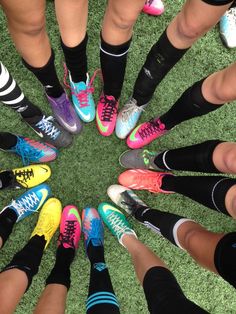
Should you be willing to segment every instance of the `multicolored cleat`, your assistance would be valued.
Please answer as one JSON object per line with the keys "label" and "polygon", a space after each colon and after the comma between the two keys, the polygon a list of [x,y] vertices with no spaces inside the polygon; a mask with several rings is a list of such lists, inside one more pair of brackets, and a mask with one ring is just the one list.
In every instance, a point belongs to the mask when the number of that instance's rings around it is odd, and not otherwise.
{"label": "multicolored cleat", "polygon": [[113,132],[115,128],[118,106],[118,102],[113,96],[101,95],[101,96],[98,103],[96,113],[96,124],[99,131],[101,135],[106,136],[110,136]]}
{"label": "multicolored cleat", "polygon": [[98,207],[98,211],[104,222],[107,226],[113,235],[117,237],[119,243],[123,245],[122,240],[123,236],[126,235],[133,235],[137,237],[134,231],[130,226],[124,214],[116,208],[110,204],[105,202],[101,203],[100,203]]}
{"label": "multicolored cleat", "polygon": [[68,248],[77,249],[78,247],[79,242],[81,234],[81,220],[80,215],[77,208],[73,205],[67,205],[63,210],[61,218],[60,227],[60,233],[58,241],[58,245],[62,245],[63,247],[67,249]]}
{"label": "multicolored cleat", "polygon": [[223,42],[227,48],[235,48],[236,46],[236,5],[225,12],[225,14],[221,17],[220,22],[220,35]]}
{"label": "multicolored cleat", "polygon": [[51,198],[47,200],[40,212],[39,216],[38,221],[31,235],[31,239],[34,235],[43,236],[46,241],[45,249],[46,249],[51,239],[59,226],[61,217],[62,206],[60,201],[55,198]]}
{"label": "multicolored cleat", "polygon": [[104,240],[104,230],[101,218],[100,217],[97,210],[93,208],[87,207],[87,208],[83,209],[82,216],[82,230],[84,235],[85,249],[87,253],[87,251],[89,243],[91,242],[93,246],[103,246]]}
{"label": "multicolored cleat", "polygon": [[15,211],[15,212],[17,216],[17,222],[18,222],[25,218],[33,213],[37,212],[51,195],[51,191],[50,187],[46,184],[41,184],[29,190],[14,200],[0,212],[2,213],[6,208],[10,208]]}
{"label": "multicolored cleat", "polygon": [[82,124],[73,107],[69,100],[68,96],[67,95],[65,91],[60,97],[56,98],[51,97],[46,94],[48,100],[51,106],[53,113],[54,116],[61,126],[69,132],[73,134],[77,134],[81,132],[82,130]]}
{"label": "multicolored cleat", "polygon": [[93,95],[94,89],[92,85],[92,79],[90,82],[89,77],[87,73],[87,79],[86,83],[82,81],[77,83],[73,83],[71,76],[69,75],[71,93],[72,95],[72,101],[76,111],[82,121],[86,122],[90,122],[94,120],[95,116],[95,106],[93,98]]}
{"label": "multicolored cleat", "polygon": [[158,168],[154,161],[155,161],[155,159],[158,154],[157,152],[151,152],[146,149],[135,149],[133,150],[129,150],[122,153],[119,158],[119,162],[122,167],[130,169],[148,169],[152,170],[163,171],[163,169]]}
{"label": "multicolored cleat", "polygon": [[124,106],[120,111],[117,117],[116,128],[116,134],[118,138],[122,139],[126,138],[129,133],[133,130],[137,123],[144,109],[147,105],[139,106],[137,106],[137,102],[135,99],[131,98]]}
{"label": "multicolored cleat", "polygon": [[148,170],[136,169],[132,169],[124,172],[119,176],[118,180],[120,184],[131,189],[138,190],[147,190],[154,193],[164,193],[169,194],[174,192],[168,191],[166,191],[161,188],[162,184],[162,180],[164,176],[169,175],[173,175],[170,173],[156,172]]}
{"label": "multicolored cleat", "polygon": [[134,129],[131,133],[127,139],[127,145],[132,149],[137,149],[147,145],[159,137],[167,133],[168,131],[165,127],[165,126],[159,119],[153,120],[153,119],[149,121],[141,124]]}
{"label": "multicolored cleat", "polygon": [[143,209],[148,207],[133,191],[121,185],[112,185],[107,189],[107,193],[111,200],[118,206],[123,209],[130,215],[134,215],[134,214],[136,210],[141,208]]}
{"label": "multicolored cleat", "polygon": [[164,11],[164,5],[162,1],[163,0],[146,0],[145,4],[142,11],[147,14],[155,16],[161,15]]}
{"label": "multicolored cleat", "polygon": [[17,141],[16,145],[11,148],[7,150],[0,149],[6,152],[8,152],[15,153],[21,157],[24,165],[28,165],[31,163],[37,163],[48,162],[54,160],[57,156],[58,152],[56,148],[53,146],[49,144],[40,142],[24,137],[20,136],[15,136],[17,137]]}

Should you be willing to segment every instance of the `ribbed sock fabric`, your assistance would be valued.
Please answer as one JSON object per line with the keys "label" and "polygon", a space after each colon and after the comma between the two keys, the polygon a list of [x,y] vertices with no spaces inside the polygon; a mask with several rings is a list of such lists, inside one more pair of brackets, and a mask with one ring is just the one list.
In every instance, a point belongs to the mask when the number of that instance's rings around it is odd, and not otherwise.
{"label": "ribbed sock fabric", "polygon": [[105,262],[104,255],[104,250],[103,246],[93,246],[90,241],[87,251],[88,255],[91,265],[90,280],[88,296],[86,303],[86,314],[116,314],[120,313],[119,308],[118,302],[113,289],[108,269]]}
{"label": "ribbed sock fabric", "polygon": [[46,285],[51,284],[60,284],[66,286],[69,291],[71,281],[70,278],[70,266],[74,258],[75,254],[75,250],[71,248],[64,248],[61,244],[57,249],[56,255],[56,259],[55,264],[49,275],[46,280]]}
{"label": "ribbed sock fabric", "polygon": [[31,117],[35,115],[39,115],[43,116],[41,111],[38,107],[34,105],[26,98],[18,85],[5,66],[0,62],[0,101],[2,102],[9,107],[20,114],[23,118],[26,117]]}
{"label": "ribbed sock fabric", "polygon": [[15,146],[17,143],[17,136],[13,134],[6,132],[0,132],[0,149],[6,150],[11,148]]}
{"label": "ribbed sock fabric", "polygon": [[63,42],[61,38],[61,45],[64,55],[67,67],[71,75],[72,79],[73,82],[76,83],[82,81],[86,82],[87,79],[86,74],[88,71],[87,65],[87,61],[86,46],[87,48],[88,37],[87,32],[84,39],[83,39],[81,43],[74,47],[67,47]]}
{"label": "ribbed sock fabric", "polygon": [[37,68],[30,65],[24,60],[23,59],[23,63],[26,67],[28,69],[32,72],[41,83],[44,87],[47,94],[49,96],[56,98],[60,97],[64,92],[64,90],[60,83],[58,78],[57,75],[54,62],[54,53],[52,49],[51,54],[51,55],[47,63],[43,67]]}
{"label": "ribbed sock fabric", "polygon": [[228,191],[232,186],[236,184],[236,180],[221,176],[195,176],[197,177],[189,176],[163,176],[161,189],[168,191],[172,191],[183,195],[188,197],[197,202],[207,207],[218,211],[226,215],[230,215],[227,210],[225,204],[225,198]]}
{"label": "ribbed sock fabric", "polygon": [[156,43],[152,47],[150,51],[147,56],[146,60],[139,73],[137,79],[135,83],[133,94],[133,98],[137,101],[137,105],[140,106],[148,103],[152,97],[154,93],[156,88],[165,76],[174,66],[182,57],[187,51],[189,49],[181,49],[175,48],[169,40],[167,36],[166,29]]}
{"label": "ribbed sock fabric", "polygon": [[15,223],[17,219],[17,216],[14,210],[10,208],[6,208],[1,214],[0,212],[0,236],[2,239],[2,248],[11,233]]}
{"label": "ribbed sock fabric", "polygon": [[16,268],[21,270],[25,272],[27,276],[28,280],[28,285],[27,290],[30,286],[34,275],[37,274],[42,257],[44,249],[46,242],[43,236],[34,235],[24,247],[22,250],[15,254],[12,260],[3,270],[4,271],[5,271]]}
{"label": "ribbed sock fabric", "polygon": [[218,140],[211,140],[201,143],[189,146],[164,151],[159,154],[155,157],[154,162],[158,168],[168,170],[177,170],[190,171],[212,173],[219,173],[219,170],[215,166],[213,162],[213,153],[215,149],[222,141]]}
{"label": "ribbed sock fabric", "polygon": [[202,93],[202,85],[205,79],[203,79],[195,83],[189,88],[185,91],[172,107],[164,114],[160,118],[161,122],[165,124],[165,128],[169,130],[175,126],[187,120],[200,116],[204,115],[221,107],[224,104],[216,105],[207,101],[204,97]]}
{"label": "ribbed sock fabric", "polygon": [[117,100],[119,99],[121,92],[123,84],[126,66],[127,60],[128,51],[131,43],[131,39],[123,44],[115,46],[107,43],[104,40],[101,35],[100,58],[101,66],[103,77],[104,85],[103,90],[105,95],[112,96]]}

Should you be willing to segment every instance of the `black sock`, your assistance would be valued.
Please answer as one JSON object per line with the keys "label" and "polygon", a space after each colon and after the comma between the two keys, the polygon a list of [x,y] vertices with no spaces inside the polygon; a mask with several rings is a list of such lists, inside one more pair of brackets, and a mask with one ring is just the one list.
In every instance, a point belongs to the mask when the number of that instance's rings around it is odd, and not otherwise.
{"label": "black sock", "polygon": [[27,276],[28,280],[28,285],[27,289],[28,289],[32,281],[33,276],[38,273],[39,265],[40,265],[43,253],[46,242],[44,236],[42,236],[34,235],[24,247],[22,250],[15,254],[11,262],[5,267],[3,271],[6,271],[10,269],[16,268],[21,270],[25,272]]}
{"label": "black sock", "polygon": [[2,248],[11,233],[14,225],[17,219],[17,216],[14,210],[10,208],[6,208],[1,214],[0,212],[0,236],[2,239]]}
{"label": "black sock", "polygon": [[146,60],[139,73],[134,87],[133,96],[139,106],[146,104],[149,102],[153,95],[157,86],[162,80],[169,71],[182,57],[188,49],[178,49],[174,47],[171,43],[168,38],[165,30],[159,39],[152,47],[147,56]]}
{"label": "black sock", "polygon": [[0,79],[2,87],[0,89],[0,93],[5,92],[3,93],[5,94],[0,96],[0,101],[2,102],[9,107],[21,114],[22,118],[27,117],[35,115],[39,115],[43,116],[41,111],[38,107],[34,105],[26,98],[14,79],[8,71],[6,67],[0,62]]}
{"label": "black sock", "polygon": [[67,67],[70,72],[72,79],[73,82],[76,83],[82,81],[86,82],[87,79],[86,74],[88,72],[87,65],[87,60],[86,49],[88,40],[88,36],[86,32],[85,37],[81,43],[75,47],[68,47],[63,43],[61,38],[61,46],[63,50],[64,55]]}
{"label": "black sock", "polygon": [[7,187],[11,186],[11,185],[14,180],[14,175],[12,171],[7,170],[5,171],[0,172],[0,190],[3,189],[7,188]]}
{"label": "black sock", "polygon": [[184,220],[189,220],[184,217],[174,214],[166,212],[161,211],[156,209],[148,208],[140,208],[142,207],[138,208],[134,215],[134,216],[137,220],[141,222],[147,227],[151,229],[156,233],[160,234],[167,239],[173,244],[179,246],[178,239],[176,242],[177,236],[177,228],[175,231],[175,226],[177,226],[177,223]]}
{"label": "black sock", "polygon": [[122,44],[117,46],[111,45],[105,42],[101,35],[100,57],[101,67],[103,76],[104,84],[104,94],[106,95],[115,97],[116,100],[118,100],[120,96],[123,84],[126,66],[127,60],[127,56],[131,40],[132,39]]}
{"label": "black sock", "polygon": [[56,255],[56,259],[55,264],[49,275],[46,280],[46,285],[51,284],[61,284],[67,287],[68,291],[70,287],[70,266],[74,258],[75,254],[75,250],[71,248],[64,248],[63,245],[60,245],[57,250]]}
{"label": "black sock", "polygon": [[219,173],[219,170],[215,166],[213,162],[213,153],[215,149],[222,141],[216,140],[211,140],[198,144],[181,148],[168,150],[162,152],[155,157],[154,162],[158,168],[168,170],[176,170],[191,171],[213,173]]}
{"label": "black sock", "polygon": [[0,149],[7,150],[13,147],[17,144],[17,136],[13,134],[6,132],[0,132]]}
{"label": "black sock", "polygon": [[112,285],[108,269],[105,263],[104,254],[104,250],[103,246],[93,246],[91,242],[90,242],[87,250],[89,259],[91,264],[90,281],[89,287],[88,298],[86,304],[86,314],[92,314],[96,313],[99,314],[116,314],[120,313],[118,304]]}
{"label": "black sock", "polygon": [[204,79],[195,83],[189,88],[185,91],[177,101],[169,110],[169,111],[164,114],[160,117],[161,122],[165,124],[166,129],[170,130],[170,129],[184,121],[188,120],[195,117],[204,115],[221,107],[223,105],[216,105],[209,102],[205,99],[202,93],[202,86]]}
{"label": "black sock", "polygon": [[236,184],[236,180],[221,176],[195,176],[197,177],[189,176],[179,176],[181,177],[167,175],[169,176],[163,176],[161,188],[167,191],[172,191],[183,195],[188,197],[197,202],[205,206],[223,213],[230,216],[225,206],[225,197],[228,191],[232,186]]}
{"label": "black sock", "polygon": [[35,68],[30,65],[24,60],[23,59],[23,64],[31,71],[42,84],[44,87],[48,96],[50,96],[56,98],[60,97],[64,92],[64,90],[60,83],[58,78],[57,75],[54,63],[54,54],[53,49],[50,57],[46,65],[40,68]]}

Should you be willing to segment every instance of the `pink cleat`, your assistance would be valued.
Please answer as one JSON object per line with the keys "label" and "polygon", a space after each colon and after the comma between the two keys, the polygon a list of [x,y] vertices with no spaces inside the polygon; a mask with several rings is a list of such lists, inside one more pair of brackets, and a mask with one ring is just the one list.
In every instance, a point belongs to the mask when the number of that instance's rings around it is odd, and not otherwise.
{"label": "pink cleat", "polygon": [[134,129],[131,133],[127,139],[127,145],[132,149],[137,149],[149,144],[157,138],[167,133],[169,131],[165,128],[165,124],[164,124],[158,119],[156,120],[151,120],[147,122],[141,124]]}
{"label": "pink cleat", "polygon": [[110,136],[113,132],[115,127],[117,115],[118,107],[118,102],[113,96],[101,95],[97,106],[96,117],[96,121],[97,127],[101,135],[106,136]]}
{"label": "pink cleat", "polygon": [[62,245],[63,247],[67,249],[68,248],[77,249],[80,238],[81,232],[81,220],[80,215],[77,208],[76,207],[72,205],[67,205],[63,210],[61,218],[60,227],[60,233],[58,241],[58,245]]}
{"label": "pink cleat", "polygon": [[161,15],[164,11],[164,5],[162,1],[163,0],[146,0],[145,4],[143,8],[143,12],[150,15],[156,16]]}

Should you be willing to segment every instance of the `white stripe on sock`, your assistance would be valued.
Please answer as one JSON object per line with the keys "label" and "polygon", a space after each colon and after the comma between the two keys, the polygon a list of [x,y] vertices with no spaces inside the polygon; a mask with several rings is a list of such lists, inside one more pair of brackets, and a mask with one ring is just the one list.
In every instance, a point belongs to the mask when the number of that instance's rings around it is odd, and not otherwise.
{"label": "white stripe on sock", "polygon": [[9,80],[10,76],[8,71],[0,61],[1,70],[0,79],[0,88],[2,88],[6,85]]}
{"label": "white stripe on sock", "polygon": [[185,250],[180,244],[180,243],[177,236],[177,232],[179,227],[184,223],[188,221],[194,222],[195,221],[190,219],[184,218],[182,218],[178,220],[174,226],[173,231],[173,235],[176,245],[183,250]]}
{"label": "white stripe on sock", "polygon": [[228,178],[224,178],[220,180],[214,185],[214,186],[212,190],[211,197],[212,201],[214,205],[217,210],[218,211],[222,213],[222,212],[218,207],[215,202],[214,197],[214,193],[216,188],[219,183],[225,180],[228,180]]}
{"label": "white stripe on sock", "polygon": [[165,151],[163,155],[162,160],[165,166],[168,170],[174,170],[170,168],[169,168],[166,162],[165,157],[166,159],[166,155],[168,151],[169,150]]}
{"label": "white stripe on sock", "polygon": [[14,89],[16,85],[16,83],[14,79],[13,80],[11,84],[8,88],[1,92],[0,91],[0,96],[4,96],[9,94],[13,89],[14,91]]}
{"label": "white stripe on sock", "polygon": [[111,56],[116,57],[121,57],[128,53],[129,49],[123,53],[121,54],[112,54],[104,50],[101,46],[100,44],[100,50],[104,53]]}
{"label": "white stripe on sock", "polygon": [[13,100],[9,101],[2,101],[3,103],[9,105],[16,104],[23,100],[24,99],[24,95],[22,92],[21,95],[17,98]]}

